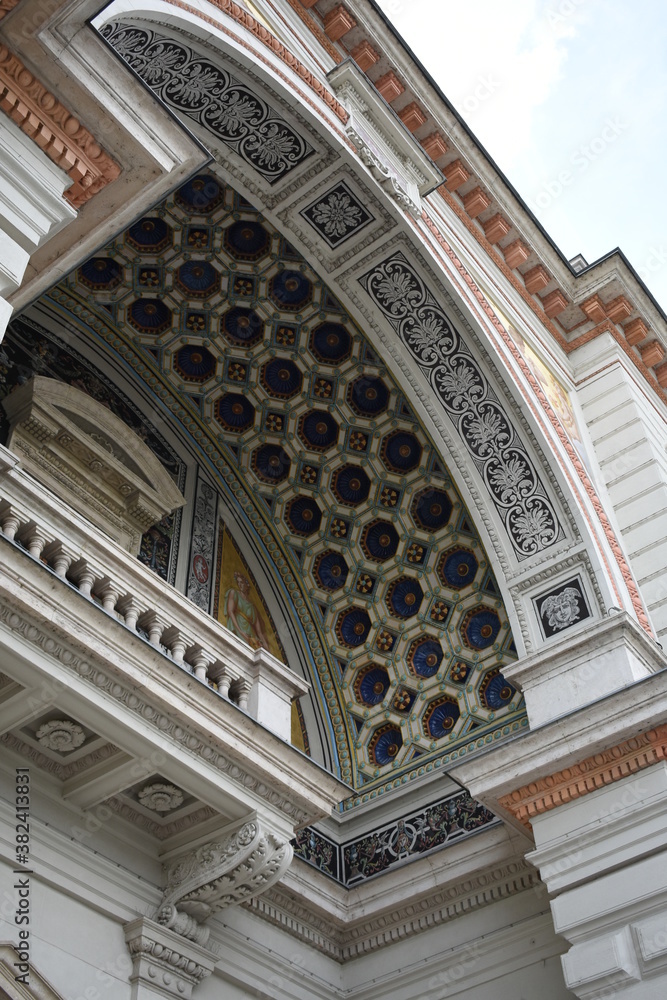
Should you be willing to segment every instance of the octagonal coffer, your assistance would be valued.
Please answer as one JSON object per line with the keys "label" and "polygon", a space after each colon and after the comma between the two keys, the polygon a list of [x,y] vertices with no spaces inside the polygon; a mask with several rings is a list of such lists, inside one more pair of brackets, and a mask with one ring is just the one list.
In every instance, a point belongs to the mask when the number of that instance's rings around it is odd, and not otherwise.
{"label": "octagonal coffer", "polygon": [[446,526],[450,519],[453,508],[451,501],[447,493],[441,489],[430,487],[419,492],[413,499],[410,510],[413,519],[416,525],[422,529],[431,533],[437,531]]}
{"label": "octagonal coffer", "polygon": [[285,519],[293,534],[307,537],[318,531],[321,523],[322,513],[316,501],[310,497],[298,496],[289,501],[285,515]]}
{"label": "octagonal coffer", "polygon": [[284,481],[289,475],[291,463],[289,456],[281,446],[273,444],[265,444],[253,451],[251,457],[251,467],[261,481],[275,485]]}
{"label": "octagonal coffer", "polygon": [[274,398],[291,399],[301,391],[303,380],[302,372],[292,360],[280,358],[273,358],[262,366],[260,373],[260,383],[268,395]]}
{"label": "octagonal coffer", "polygon": [[422,453],[422,446],[414,434],[406,431],[396,430],[384,438],[381,445],[380,453],[382,461],[389,470],[398,473],[412,472],[419,464]]}
{"label": "octagonal coffer", "polygon": [[234,307],[224,314],[221,321],[221,331],[225,337],[233,343],[247,347],[253,346],[262,339],[264,331],[264,321],[255,310],[242,307]]}
{"label": "octagonal coffer", "polygon": [[211,263],[205,260],[188,260],[179,266],[175,271],[176,285],[190,298],[206,298],[218,290],[220,286],[220,274]]}
{"label": "octagonal coffer", "polygon": [[419,612],[424,597],[423,590],[419,582],[411,577],[403,576],[392,582],[387,592],[385,602],[390,613],[395,617],[405,619],[412,617]]}
{"label": "octagonal coffer", "polygon": [[336,365],[347,359],[351,353],[352,339],[347,329],[341,324],[330,322],[325,322],[316,327],[311,334],[309,341],[309,348],[311,352],[319,362],[329,365]]}
{"label": "octagonal coffer", "polygon": [[254,424],[255,416],[255,409],[246,396],[236,393],[226,393],[216,401],[214,412],[217,421],[227,430],[234,433],[239,433],[248,429]]}
{"label": "octagonal coffer", "polygon": [[374,520],[364,528],[361,539],[361,543],[364,553],[369,560],[380,562],[386,561],[395,555],[399,544],[399,536],[392,523],[379,520]]}
{"label": "octagonal coffer", "polygon": [[241,220],[235,222],[224,231],[223,241],[225,249],[236,259],[247,260],[256,260],[264,256],[270,247],[270,236],[266,229],[257,221]]}
{"label": "octagonal coffer", "polygon": [[460,590],[473,582],[477,572],[479,565],[476,555],[472,550],[461,546],[454,546],[442,554],[438,562],[437,571],[442,582],[451,589]]}
{"label": "octagonal coffer", "polygon": [[338,423],[328,411],[316,410],[310,410],[300,418],[298,426],[299,437],[309,449],[323,452],[335,445],[338,441],[340,430]]}
{"label": "octagonal coffer", "polygon": [[450,697],[442,696],[429,703],[422,719],[423,730],[426,736],[436,740],[448,735],[454,728],[460,717],[460,709],[458,703]]}
{"label": "octagonal coffer", "polygon": [[497,667],[487,673],[482,680],[479,689],[480,700],[485,707],[493,711],[500,710],[509,704],[516,693],[516,689],[506,680]]}
{"label": "octagonal coffer", "polygon": [[345,584],[349,571],[347,563],[341,553],[329,549],[317,556],[313,569],[313,573],[316,580],[322,588],[333,592],[342,588]]}
{"label": "octagonal coffer", "polygon": [[493,609],[483,605],[478,605],[467,612],[459,627],[462,640],[469,648],[480,649],[489,648],[495,641],[502,626],[497,612]]}
{"label": "octagonal coffer", "polygon": [[77,271],[78,280],[88,287],[94,290],[111,290],[119,285],[123,275],[123,271],[120,265],[116,260],[106,257],[94,257],[85,262]]}
{"label": "octagonal coffer", "polygon": [[368,746],[369,759],[380,768],[392,763],[398,755],[403,745],[403,739],[400,729],[390,723],[378,728],[373,734]]}
{"label": "octagonal coffer", "polygon": [[302,309],[311,301],[313,294],[313,285],[301,271],[291,270],[282,270],[270,280],[268,288],[269,296],[279,309],[297,312]]}
{"label": "octagonal coffer", "polygon": [[367,500],[370,492],[370,480],[363,468],[353,465],[345,465],[336,471],[332,477],[331,488],[334,495],[339,502],[348,506],[357,506]]}
{"label": "octagonal coffer", "polygon": [[381,378],[368,375],[364,375],[352,382],[348,388],[347,397],[348,402],[353,411],[359,415],[371,418],[376,417],[387,409],[389,397],[389,390]]}
{"label": "octagonal coffer", "polygon": [[354,683],[354,692],[358,701],[370,708],[382,702],[389,688],[390,682],[389,675],[385,669],[375,664],[370,664],[359,671]]}
{"label": "octagonal coffer", "polygon": [[176,191],[175,196],[176,203],[189,210],[195,215],[206,215],[219,205],[224,196],[224,190],[220,183],[213,177],[207,174],[200,174],[189,180]]}
{"label": "octagonal coffer", "polygon": [[362,608],[352,607],[339,614],[335,630],[340,644],[353,648],[364,643],[370,631],[371,624],[369,616]]}
{"label": "octagonal coffer", "polygon": [[180,348],[173,357],[173,367],[175,372],[186,381],[197,383],[203,383],[212,377],[216,370],[216,358],[207,348],[200,345],[192,344]]}
{"label": "octagonal coffer", "polygon": [[141,332],[156,335],[164,331],[172,325],[172,312],[162,300],[153,298],[140,298],[131,303],[128,310],[128,319],[132,326]]}
{"label": "octagonal coffer", "polygon": [[443,659],[443,651],[439,642],[433,638],[421,637],[413,642],[408,650],[407,661],[411,672],[417,676],[427,678],[434,676],[438,671]]}
{"label": "octagonal coffer", "polygon": [[173,241],[173,232],[171,228],[161,217],[151,216],[142,219],[133,224],[127,232],[126,239],[134,248],[140,252],[155,254],[163,252]]}

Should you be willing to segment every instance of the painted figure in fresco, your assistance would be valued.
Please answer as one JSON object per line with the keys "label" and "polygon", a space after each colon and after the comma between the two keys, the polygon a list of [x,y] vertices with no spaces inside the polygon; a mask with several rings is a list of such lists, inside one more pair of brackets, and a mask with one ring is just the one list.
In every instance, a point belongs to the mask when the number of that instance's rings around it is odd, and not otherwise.
{"label": "painted figure in fresco", "polygon": [[225,595],[225,603],[227,618],[226,624],[228,628],[254,648],[262,647],[268,650],[269,646],[262,619],[255,605],[249,598],[250,582],[245,575],[237,571],[233,574],[237,588],[230,588]]}

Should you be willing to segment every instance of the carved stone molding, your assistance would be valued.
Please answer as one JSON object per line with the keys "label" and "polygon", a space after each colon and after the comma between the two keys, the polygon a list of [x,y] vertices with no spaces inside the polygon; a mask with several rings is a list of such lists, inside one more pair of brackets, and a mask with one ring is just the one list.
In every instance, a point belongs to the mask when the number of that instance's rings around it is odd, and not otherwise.
{"label": "carved stone molding", "polygon": [[[347,121],[348,114],[345,108],[336,98],[329,88],[322,84],[318,77],[307,68],[265,25],[260,22],[246,9],[232,0],[211,0],[212,4],[238,24],[250,32],[290,69],[294,71],[304,82],[331,110],[343,122]],[[178,0],[168,0],[172,5],[196,14],[201,19],[224,29],[222,23],[205,16],[201,12]],[[337,61],[340,61],[340,56],[336,56]]]}
{"label": "carved stone molding", "polygon": [[18,4],[20,0],[0,0],[0,21],[11,12]]}
{"label": "carved stone molding", "polygon": [[195,987],[212,973],[217,960],[217,955],[144,917],[133,921],[124,926],[125,939],[129,950],[133,965],[130,981],[138,987],[137,997],[162,995],[167,997],[190,998]]}
{"label": "carved stone molding", "polygon": [[107,408],[80,389],[50,378],[36,376],[8,396],[3,403],[11,424],[9,445],[19,455],[26,470],[47,487],[56,487],[55,493],[134,554],[138,554],[142,533],[170,512],[183,506],[185,500],[169,475],[141,438]]}
{"label": "carved stone molding", "polygon": [[545,891],[535,869],[524,860],[517,860],[479,873],[460,884],[452,884],[430,893],[416,902],[413,898],[390,911],[363,917],[363,904],[359,906],[357,917],[352,910],[343,924],[332,915],[323,915],[321,909],[311,908],[306,898],[298,896],[285,882],[273,887],[266,893],[244,904],[249,910],[339,962],[343,963],[435,927],[469,912],[526,890]]}
{"label": "carved stone molding", "polygon": [[662,761],[667,759],[667,725],[662,725],[616,746],[594,755],[577,764],[523,786],[499,799],[499,804],[518,819],[527,829],[531,830],[531,821],[535,817]]}
{"label": "carved stone molding", "polygon": [[[52,160],[66,172],[73,182],[63,196],[77,209],[120,175],[120,168],[99,145],[93,136],[64,105],[37,80],[16,55],[0,44],[0,107]],[[3,7],[9,6],[6,0]]]}
{"label": "carved stone molding", "polygon": [[[18,613],[9,606],[0,608],[0,623],[19,634],[27,642],[51,656],[84,679],[97,690],[104,691],[113,699],[127,708],[140,720],[190,752],[204,759],[207,764],[223,773],[290,817],[295,827],[304,825],[313,821],[313,815],[248,768],[243,767],[233,754],[226,756],[201,734],[187,731],[158,707],[146,693],[140,698],[134,686],[120,682],[116,674],[94,667],[82,654],[77,646],[55,630],[45,630],[44,625]],[[7,733],[0,741],[9,745],[13,737]],[[55,773],[55,767],[48,767]]]}
{"label": "carved stone molding", "polygon": [[175,853],[164,866],[165,884],[163,899],[158,910],[157,922],[202,945],[207,941],[208,929],[199,925],[219,910],[262,893],[277,881],[287,869],[292,859],[292,846],[264,829],[257,819],[233,829],[226,837],[206,843],[193,851]]}

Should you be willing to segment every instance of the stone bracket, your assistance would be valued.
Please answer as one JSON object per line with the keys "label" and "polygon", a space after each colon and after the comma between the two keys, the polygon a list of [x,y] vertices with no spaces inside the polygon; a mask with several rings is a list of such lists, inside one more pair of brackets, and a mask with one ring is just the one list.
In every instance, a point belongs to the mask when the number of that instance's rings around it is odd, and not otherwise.
{"label": "stone bracket", "polygon": [[193,850],[179,851],[170,856],[164,867],[165,887],[157,918],[158,923],[202,945],[207,941],[208,929],[199,926],[212,915],[224,908],[259,895],[281,878],[292,860],[292,846],[265,829],[257,818],[242,825],[235,824],[222,838],[201,845]]}

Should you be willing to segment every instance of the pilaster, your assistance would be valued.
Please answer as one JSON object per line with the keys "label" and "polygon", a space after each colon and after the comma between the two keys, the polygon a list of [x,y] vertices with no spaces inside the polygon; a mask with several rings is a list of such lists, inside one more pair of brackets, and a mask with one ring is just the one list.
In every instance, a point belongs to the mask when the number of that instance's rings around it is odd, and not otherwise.
{"label": "pilaster", "polygon": [[524,690],[532,731],[504,746],[458,766],[453,773],[478,800],[535,839],[525,859],[537,867],[548,892],[555,931],[567,940],[571,948],[561,959],[566,987],[583,1000],[617,996],[632,1000],[650,1000],[667,994],[667,829],[664,821],[667,805],[667,689],[665,653],[626,615],[616,614],[517,663],[505,673]]}
{"label": "pilaster", "polygon": [[71,183],[65,171],[52,162],[12,121],[1,114],[0,119],[0,342],[13,309],[7,300],[22,282],[31,256],[45,241],[76,217],[76,212],[62,197]]}
{"label": "pilaster", "polygon": [[212,973],[217,959],[216,954],[147,918],[143,917],[126,924],[124,928],[125,936],[133,965],[130,981],[132,985],[132,1000],[151,1000],[176,997],[182,1000],[189,1000],[195,987]]}

